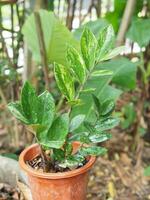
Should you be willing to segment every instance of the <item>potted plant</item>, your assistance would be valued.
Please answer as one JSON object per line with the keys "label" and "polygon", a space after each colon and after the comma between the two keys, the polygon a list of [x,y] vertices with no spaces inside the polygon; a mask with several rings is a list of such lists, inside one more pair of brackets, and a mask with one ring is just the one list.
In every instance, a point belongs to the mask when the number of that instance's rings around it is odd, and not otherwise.
{"label": "potted plant", "polygon": [[[37,143],[30,146],[21,153],[19,161],[21,168],[27,173],[32,194],[34,200],[86,200],[86,191],[88,172],[94,164],[96,159],[95,156],[103,155],[108,151],[103,147],[97,146],[96,144],[107,140],[111,138],[111,134],[106,131],[117,125],[119,122],[118,118],[114,117],[112,113],[115,107],[114,103],[110,98],[101,103],[94,93],[94,88],[84,89],[87,82],[92,76],[103,76],[111,73],[110,71],[102,70],[95,71],[95,67],[97,63],[111,58],[119,53],[122,47],[116,48],[112,50],[113,32],[112,26],[108,26],[100,32],[98,41],[89,29],[85,28],[80,41],[81,54],[71,46],[68,46],[66,58],[68,62],[68,66],[66,67],[57,63],[54,64],[54,75],[59,88],[67,102],[65,112],[63,113],[56,111],[55,102],[51,94],[47,90],[38,96],[35,90],[29,82],[26,82],[22,88],[20,101],[11,103],[7,106],[13,115],[23,123],[34,133]],[[86,116],[82,114],[72,117],[71,112],[74,106],[78,106],[85,103],[80,100],[80,95],[84,92],[90,92],[92,96],[95,107],[93,113],[95,117],[94,117],[93,121],[87,121]],[[80,129],[81,123],[83,130]]]}

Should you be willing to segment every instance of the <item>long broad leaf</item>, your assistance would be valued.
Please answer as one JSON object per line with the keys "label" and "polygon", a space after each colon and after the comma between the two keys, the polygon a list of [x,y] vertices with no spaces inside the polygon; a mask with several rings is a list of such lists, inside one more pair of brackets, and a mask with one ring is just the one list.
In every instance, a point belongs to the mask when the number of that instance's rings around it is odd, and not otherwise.
{"label": "long broad leaf", "polygon": [[[55,16],[53,12],[49,12],[45,10],[40,10],[39,12],[41,20],[42,27],[46,49],[46,55],[49,63],[57,62],[64,65],[67,65],[66,58],[67,44],[71,44],[75,48],[79,49],[79,45],[78,41],[74,39],[72,34]],[[28,46],[32,52],[34,60],[39,63],[41,63],[41,58],[39,44],[35,22],[34,13],[27,18],[27,19],[22,29],[22,32],[24,36],[26,43],[27,41]]]}
{"label": "long broad leaf", "polygon": [[85,118],[85,117],[86,116],[81,114],[76,116],[71,120],[70,125],[70,129],[69,127],[70,132],[71,132],[77,129],[83,122]]}
{"label": "long broad leaf", "polygon": [[38,109],[38,123],[42,125],[48,130],[50,127],[53,121],[55,113],[55,105],[54,100],[51,94],[47,91],[45,91],[45,92],[38,96],[38,102],[39,100]]}
{"label": "long broad leaf", "polygon": [[67,134],[68,134],[69,128],[69,119],[68,114],[64,114],[58,117],[54,120],[52,125],[48,132],[47,136],[47,140],[43,142],[44,146],[46,146],[50,148],[54,148],[58,149],[62,147],[65,142]]}
{"label": "long broad leaf", "polygon": [[25,82],[25,83],[22,89],[21,94],[21,103],[23,110],[24,113],[26,117],[30,122],[30,124],[34,124],[37,123],[38,118],[37,118],[38,102],[38,98],[36,94],[36,91],[35,90],[29,82]]}
{"label": "long broad leaf", "polygon": [[87,69],[93,68],[95,63],[96,53],[97,45],[97,41],[93,33],[87,28],[85,28],[83,32],[81,38],[81,43],[80,41],[81,47],[81,49],[82,55],[84,59]]}
{"label": "long broad leaf", "polygon": [[74,80],[73,80],[71,75],[68,69],[69,68],[67,68],[60,64],[55,63],[54,72],[55,78],[58,86],[60,90],[69,101],[72,101],[74,98],[75,93],[74,88]]}
{"label": "long broad leaf", "polygon": [[98,41],[97,54],[97,60],[99,61],[103,60],[103,58],[107,55],[110,50],[111,49],[112,49],[114,42],[114,35],[115,37],[114,31],[112,25],[110,25],[106,27],[102,30],[101,31],[99,35]]}
{"label": "long broad leaf", "polygon": [[13,102],[8,104],[8,108],[10,111],[17,119],[26,124],[29,124],[30,123],[26,117],[25,116],[22,108],[19,102],[15,102],[14,104]]}
{"label": "long broad leaf", "polygon": [[94,146],[90,146],[92,147],[84,147],[80,150],[80,154],[84,156],[90,156],[88,155],[95,156],[103,155],[107,153],[107,149],[102,147]]}
{"label": "long broad leaf", "polygon": [[71,47],[69,47],[67,51],[67,59],[74,73],[77,78],[77,80],[81,83],[83,83],[85,79],[86,75],[86,73],[85,68],[86,70],[85,64],[83,60],[83,59],[75,48]]}
{"label": "long broad leaf", "polygon": [[125,50],[125,46],[122,46],[114,48],[111,52],[110,50],[110,53],[106,54],[106,56],[103,56],[105,57],[100,60],[102,61],[112,59],[114,57],[115,57],[121,53]]}
{"label": "long broad leaf", "polygon": [[95,129],[97,133],[99,133],[103,131],[111,129],[118,125],[120,121],[119,118],[114,118],[110,117],[105,119],[99,120],[96,124]]}

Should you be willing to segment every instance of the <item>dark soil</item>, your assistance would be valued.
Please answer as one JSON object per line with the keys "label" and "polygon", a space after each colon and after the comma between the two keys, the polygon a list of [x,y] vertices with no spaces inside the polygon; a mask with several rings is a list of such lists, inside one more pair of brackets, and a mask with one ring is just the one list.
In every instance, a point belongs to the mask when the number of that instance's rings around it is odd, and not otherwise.
{"label": "dark soil", "polygon": [[[35,170],[37,170],[41,172],[44,172],[43,167],[43,163],[41,155],[38,156],[31,160],[26,162],[27,165],[31,167]],[[49,165],[49,169],[48,173],[54,173],[63,172],[61,173],[71,171],[71,169],[67,168],[63,169],[65,168],[62,168],[59,166],[57,161],[54,163]],[[86,158],[83,164],[84,166],[87,162],[87,161]],[[78,166],[76,169],[80,168],[81,167],[83,166]]]}

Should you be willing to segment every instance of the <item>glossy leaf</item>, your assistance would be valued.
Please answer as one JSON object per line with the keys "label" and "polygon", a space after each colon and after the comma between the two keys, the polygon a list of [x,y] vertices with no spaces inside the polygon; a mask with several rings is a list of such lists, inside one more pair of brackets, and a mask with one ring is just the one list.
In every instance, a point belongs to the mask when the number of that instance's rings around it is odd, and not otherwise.
{"label": "glossy leaf", "polygon": [[69,131],[72,132],[78,128],[83,122],[85,118],[85,115],[81,115],[83,114],[79,115],[78,115],[73,118],[70,123],[70,126]]}
{"label": "glossy leaf", "polygon": [[45,92],[38,96],[38,102],[39,100],[38,109],[38,123],[44,126],[48,130],[52,124],[54,118],[55,112],[55,103],[53,98],[51,94],[47,91],[45,91]]}
{"label": "glossy leaf", "polygon": [[103,155],[107,153],[107,149],[102,147],[94,146],[90,146],[92,147],[84,147],[80,150],[80,154],[86,157],[87,156],[91,155],[92,156],[96,156]]}
{"label": "glossy leaf", "polygon": [[80,133],[76,133],[72,135],[69,139],[69,141],[73,142],[74,141],[78,141],[82,143],[86,143],[86,144],[90,143],[89,137],[89,133],[87,132],[82,132]]}
{"label": "glossy leaf", "polygon": [[90,136],[89,138],[92,143],[98,143],[106,141],[112,138],[112,135],[111,134],[103,133],[101,134],[95,134]]}
{"label": "glossy leaf", "polygon": [[121,46],[116,48],[115,48],[111,50],[110,51],[107,55],[106,53],[106,56],[100,60],[103,61],[108,60],[113,58],[120,54],[125,50],[125,46]]}
{"label": "glossy leaf", "polygon": [[[44,148],[48,148],[49,149],[50,148],[59,149],[63,146],[64,142],[61,142],[63,141],[58,139],[56,140],[48,140],[50,139],[45,137],[48,135],[45,134],[43,138],[43,135],[38,142],[40,143],[40,146],[41,144]],[[42,132],[44,133],[46,132]]]}
{"label": "glossy leaf", "polygon": [[81,43],[81,49],[82,55],[84,59],[84,61],[86,65],[87,69],[90,69],[94,67],[96,54],[97,42],[96,38],[95,37],[91,31],[87,28],[85,28],[82,34],[81,39],[80,45]]}
{"label": "glossy leaf", "polygon": [[10,111],[17,119],[26,124],[29,124],[30,123],[26,117],[25,116],[22,108],[19,102],[13,102],[8,104],[8,108]]}
{"label": "glossy leaf", "polygon": [[61,149],[53,149],[53,159],[56,161],[62,161],[65,157],[65,152]]}
{"label": "glossy leaf", "polygon": [[100,115],[103,116],[107,116],[111,114],[115,108],[115,104],[113,100],[109,99],[105,101],[104,101],[101,107],[101,111]]}
{"label": "glossy leaf", "polygon": [[69,119],[68,114],[64,114],[60,116],[59,116],[54,120],[52,125],[49,130],[47,136],[47,140],[44,145],[49,147],[50,148],[55,148],[57,149],[62,147],[64,143],[65,143],[69,128]]}
{"label": "glossy leaf", "polygon": [[118,118],[109,117],[109,118],[99,120],[96,124],[95,128],[96,132],[100,132],[111,129],[118,125],[120,121]]}
{"label": "glossy leaf", "polygon": [[54,72],[55,78],[58,86],[60,90],[69,101],[72,101],[74,98],[75,91],[74,90],[74,82],[72,77],[68,69],[62,65],[60,64],[55,63]]}
{"label": "glossy leaf", "polygon": [[21,94],[21,103],[23,110],[24,113],[26,117],[30,122],[30,124],[34,124],[37,123],[38,119],[37,113],[38,109],[38,98],[36,94],[36,91],[35,90],[29,82],[25,82],[25,83],[22,89]]}
{"label": "glossy leaf", "polygon": [[72,170],[77,168],[79,166],[83,166],[83,162],[85,159],[82,155],[76,154],[77,155],[72,155],[70,156],[58,165],[63,168],[68,168]]}
{"label": "glossy leaf", "polygon": [[97,95],[92,94],[92,96],[96,110],[97,115],[99,116],[100,114],[101,109],[101,105],[99,99],[95,96]]}
{"label": "glossy leaf", "polygon": [[112,49],[114,42],[114,35],[115,37],[114,31],[112,25],[108,25],[110,26],[106,26],[103,30],[102,29],[99,35],[98,41],[97,54],[97,61],[99,61],[103,60],[104,57],[109,53],[110,49]]}
{"label": "glossy leaf", "polygon": [[95,130],[93,124],[91,122],[85,121],[84,124],[85,128],[91,133],[93,133]]}
{"label": "glossy leaf", "polygon": [[85,68],[85,64],[82,58],[76,49],[72,47],[69,47],[67,51],[67,60],[70,65],[70,66],[74,73],[77,78],[77,80],[81,83],[83,83],[85,80],[86,75]]}

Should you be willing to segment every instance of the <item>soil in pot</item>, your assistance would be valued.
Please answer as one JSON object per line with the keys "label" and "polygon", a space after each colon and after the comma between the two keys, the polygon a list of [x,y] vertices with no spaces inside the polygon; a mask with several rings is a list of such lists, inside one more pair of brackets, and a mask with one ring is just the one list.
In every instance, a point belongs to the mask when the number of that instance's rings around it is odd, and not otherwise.
{"label": "soil in pot", "polygon": [[[35,170],[42,172],[44,172],[43,167],[44,163],[43,165],[42,157],[43,156],[39,155],[37,156],[31,160],[27,161],[26,160],[26,164],[30,167],[31,167]],[[54,164],[50,166],[49,173],[52,173],[65,172],[71,171],[71,169],[67,168],[63,168],[58,165],[58,162],[55,162]],[[84,165],[81,166],[79,166],[75,169],[78,169],[84,166],[88,161],[86,158],[85,160],[82,164]]]}

